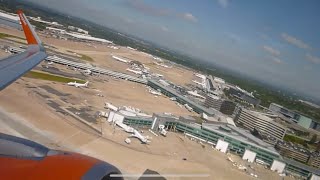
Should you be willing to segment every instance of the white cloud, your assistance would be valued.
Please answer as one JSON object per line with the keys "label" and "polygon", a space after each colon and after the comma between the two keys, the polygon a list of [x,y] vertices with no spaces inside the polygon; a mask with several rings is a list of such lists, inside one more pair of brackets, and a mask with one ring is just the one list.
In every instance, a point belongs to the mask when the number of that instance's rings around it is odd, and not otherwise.
{"label": "white cloud", "polygon": [[234,33],[228,32],[223,33],[227,36],[226,37],[230,39],[231,40],[233,41],[231,42],[239,42],[243,40],[240,36]]}
{"label": "white cloud", "polygon": [[181,17],[186,20],[189,21],[193,22],[197,22],[198,20],[195,16],[190,13],[185,13],[180,16]]}
{"label": "white cloud", "polygon": [[172,12],[169,10],[164,8],[160,8],[153,6],[150,5],[142,0],[127,0],[127,5],[132,8],[136,9],[138,11],[148,15],[155,16],[170,16]]}
{"label": "white cloud", "polygon": [[134,23],[134,21],[132,19],[128,18],[123,18],[124,22],[126,22],[130,24]]}
{"label": "white cloud", "polygon": [[147,3],[143,0],[127,0],[126,3],[127,6],[147,15],[161,17],[167,17],[172,18],[170,17],[175,17],[192,22],[197,22],[198,20],[195,16],[190,13],[186,12],[177,12],[170,9],[155,7],[157,6],[153,6]]}
{"label": "white cloud", "polygon": [[258,34],[260,37],[261,38],[265,40],[271,39],[270,38],[267,34],[263,33],[258,33]]}
{"label": "white cloud", "polygon": [[312,55],[308,53],[306,55],[306,59],[311,62],[317,64],[319,64],[320,62],[320,58]]}
{"label": "white cloud", "polygon": [[269,46],[264,45],[263,48],[265,51],[275,56],[279,56],[280,55],[280,51],[273,48]]}
{"label": "white cloud", "polygon": [[170,30],[165,26],[162,26],[160,27],[162,31],[167,32]]}
{"label": "white cloud", "polygon": [[273,62],[274,62],[278,64],[283,64],[283,61],[277,57],[272,57]]}
{"label": "white cloud", "polygon": [[301,40],[298,39],[285,33],[282,33],[281,36],[284,40],[293,45],[299,48],[304,49],[310,49],[310,46]]}
{"label": "white cloud", "polygon": [[227,7],[229,3],[229,0],[218,0],[219,5],[224,8],[228,8]]}

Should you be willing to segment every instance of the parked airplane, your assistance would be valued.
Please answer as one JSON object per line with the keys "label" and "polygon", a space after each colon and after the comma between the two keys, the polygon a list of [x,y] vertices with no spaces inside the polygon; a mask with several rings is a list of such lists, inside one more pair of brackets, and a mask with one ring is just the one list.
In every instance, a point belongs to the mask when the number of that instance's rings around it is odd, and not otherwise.
{"label": "parked airplane", "polygon": [[150,89],[149,88],[149,92],[154,95],[161,96],[161,93],[157,91]]}
{"label": "parked airplane", "polygon": [[194,109],[187,104],[184,104],[185,108],[189,111],[192,112],[193,110]]}
{"label": "parked airplane", "polygon": [[[117,168],[112,165],[94,158],[76,153],[53,150],[29,140],[13,136],[0,133],[0,159],[1,179],[81,179],[85,180],[94,179],[110,179],[112,174],[122,174]],[[17,13],[20,19],[21,25],[24,31],[28,45],[26,51],[20,53],[1,60],[0,63],[0,90],[2,90],[19,78],[38,64],[45,59],[47,55],[41,41],[26,17],[20,9]],[[123,179],[122,177],[115,177],[111,179]],[[72,171],[69,171],[70,167],[72,167]]]}
{"label": "parked airplane", "polygon": [[163,75],[161,74],[153,73],[152,75],[156,77],[163,77]]}
{"label": "parked airplane", "polygon": [[105,108],[113,111],[118,111],[118,108],[115,106],[107,102],[105,102]]}
{"label": "parked airplane", "polygon": [[176,101],[177,100],[176,97],[175,97],[168,98],[172,101]]}
{"label": "parked airplane", "polygon": [[167,65],[160,63],[155,62],[156,65],[161,66],[167,68],[173,68],[171,67],[170,67]]}
{"label": "parked airplane", "polygon": [[134,133],[135,129],[125,124],[124,125],[122,121],[116,121],[114,123],[118,126],[120,127],[126,132],[130,133]]}
{"label": "parked airplane", "polygon": [[87,69],[82,72],[87,75],[91,75],[92,73],[93,72],[89,69]]}
{"label": "parked airplane", "polygon": [[89,82],[88,80],[86,83],[82,84],[83,83],[78,83],[75,81],[76,82],[71,82],[67,83],[67,85],[72,86],[74,86],[78,88],[79,87],[87,87]]}
{"label": "parked airplane", "polygon": [[142,71],[132,70],[134,69],[127,68],[126,70],[130,72],[132,72],[136,74],[141,75],[143,74]]}
{"label": "parked airplane", "polygon": [[116,60],[124,63],[128,63],[129,61],[119,57],[112,55],[112,58]]}
{"label": "parked airplane", "polygon": [[147,137],[143,136],[139,133],[140,132],[134,129],[133,134],[129,135],[132,137],[135,137],[139,139],[141,142],[145,144],[149,142]]}

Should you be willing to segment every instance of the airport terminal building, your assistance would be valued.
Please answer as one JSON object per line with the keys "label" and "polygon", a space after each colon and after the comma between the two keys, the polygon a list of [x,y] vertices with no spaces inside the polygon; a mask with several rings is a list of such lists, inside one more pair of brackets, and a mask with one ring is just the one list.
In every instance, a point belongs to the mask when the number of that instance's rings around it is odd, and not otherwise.
{"label": "airport terminal building", "polygon": [[200,113],[204,113],[210,116],[212,116],[214,115],[214,111],[203,106],[195,102],[180,94],[174,89],[170,87],[166,86],[163,85],[155,80],[149,79],[148,80],[148,85],[154,89],[158,90],[158,88],[161,92],[163,94],[171,98],[174,97],[178,103],[183,104],[181,105],[187,104],[197,113],[202,114]]}
{"label": "airport terminal building", "polygon": [[233,126],[219,123],[214,124],[210,123],[197,124],[191,120],[187,120],[182,117],[178,118],[165,115],[158,114],[154,114],[152,118],[154,120],[144,118],[130,117],[125,117],[124,124],[126,124],[134,127],[138,126],[152,129],[152,130],[156,131],[159,124],[164,124],[166,129],[176,132],[180,132],[184,134],[191,135],[197,138],[202,141],[213,145],[217,144],[218,140],[222,140],[229,143],[228,150],[242,156],[247,149],[249,149],[257,154],[256,157],[270,166],[274,159],[279,159],[280,155],[272,146],[253,136],[249,132]]}
{"label": "airport terminal building", "polygon": [[295,111],[289,109],[280,105],[275,103],[271,103],[269,107],[269,110],[276,114],[280,114],[286,117],[292,121],[293,122],[304,128],[309,129],[309,128],[312,129],[319,131],[320,131],[320,123],[314,120]]}
{"label": "airport terminal building", "polygon": [[259,162],[271,167],[275,161],[283,164],[284,171],[306,178],[310,177],[312,175],[320,175],[320,170],[311,167],[291,159],[283,158],[275,149],[272,145],[266,143],[252,135],[249,131],[245,130],[229,125],[218,123],[207,123],[197,124],[194,120],[181,117],[176,117],[163,114],[153,114],[153,117],[149,118],[141,117],[125,117],[123,123],[135,127],[150,129],[156,132],[159,125],[165,125],[165,128],[170,131],[183,133],[184,135],[205,143],[215,146],[220,142],[227,144],[227,151],[243,156],[246,152],[250,152],[254,154],[254,158],[256,162]]}
{"label": "airport terminal building", "polygon": [[272,119],[257,112],[248,110],[246,109],[241,109],[241,110],[235,121],[238,125],[242,126],[252,131],[253,130],[255,129],[266,135],[273,137],[279,140],[283,139],[286,132],[286,128]]}

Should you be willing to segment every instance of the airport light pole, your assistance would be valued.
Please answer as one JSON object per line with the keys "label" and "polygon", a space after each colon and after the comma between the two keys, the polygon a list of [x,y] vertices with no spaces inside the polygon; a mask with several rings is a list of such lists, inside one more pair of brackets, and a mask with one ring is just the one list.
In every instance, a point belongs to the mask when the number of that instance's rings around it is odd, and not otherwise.
{"label": "airport light pole", "polygon": [[103,121],[101,117],[100,117],[101,131],[101,136],[103,136]]}

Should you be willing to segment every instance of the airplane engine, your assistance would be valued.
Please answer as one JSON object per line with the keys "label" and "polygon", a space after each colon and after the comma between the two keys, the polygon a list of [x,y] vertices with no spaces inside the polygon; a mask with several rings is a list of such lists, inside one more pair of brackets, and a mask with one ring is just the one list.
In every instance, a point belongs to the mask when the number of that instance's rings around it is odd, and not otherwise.
{"label": "airplane engine", "polygon": [[112,177],[112,175],[121,175],[120,170],[114,166],[106,162],[84,155],[77,153],[50,149],[38,143],[25,139],[1,133],[0,134],[0,166],[1,178],[6,179],[71,179],[94,180],[106,180],[110,179],[115,180],[122,180],[122,177]]}

